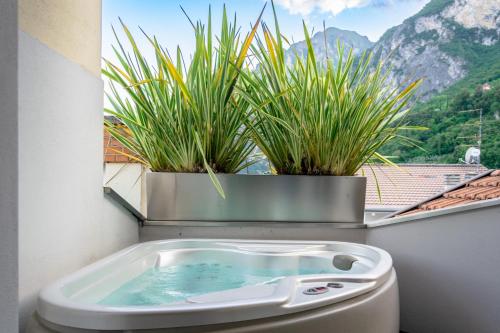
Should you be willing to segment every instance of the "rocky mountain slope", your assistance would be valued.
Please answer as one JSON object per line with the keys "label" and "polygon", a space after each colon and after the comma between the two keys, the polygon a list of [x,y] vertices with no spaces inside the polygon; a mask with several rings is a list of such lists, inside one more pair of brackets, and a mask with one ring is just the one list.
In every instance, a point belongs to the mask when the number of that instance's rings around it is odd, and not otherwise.
{"label": "rocky mountain slope", "polygon": [[420,89],[421,96],[425,99],[457,82],[468,75],[474,75],[476,71],[489,64],[496,65],[500,60],[500,0],[432,0],[416,15],[406,20],[400,25],[388,30],[374,46],[373,49],[378,58],[385,59],[392,70],[391,76],[398,83],[420,77],[425,79]]}
{"label": "rocky mountain slope", "polygon": [[[500,71],[500,0],[431,0],[420,12],[404,21],[401,25],[391,28],[374,45],[365,37],[354,32],[331,28],[326,29],[329,57],[336,60],[336,46],[337,38],[348,47],[353,47],[355,54],[360,54],[363,50],[372,49],[376,59],[383,59],[391,70],[390,78],[399,83],[418,78],[425,78],[420,88],[420,98],[425,100],[466,77],[478,84],[498,79]],[[312,39],[318,61],[324,63],[326,56],[323,32],[317,32]],[[287,53],[287,59],[291,64],[295,53],[304,58],[308,52],[304,41],[291,45]]]}
{"label": "rocky mountain slope", "polygon": [[[315,33],[311,39],[314,50],[319,63],[325,63],[327,56],[331,59],[335,61],[338,59],[337,46],[337,41],[339,41],[348,49],[352,48],[355,55],[359,55],[364,51],[371,48],[374,44],[365,36],[363,36],[353,31],[344,30],[332,27],[330,27],[323,31]],[[307,57],[307,46],[305,41],[301,41],[291,45],[285,54],[288,64],[292,64],[296,56],[303,58]],[[326,35],[326,48],[325,45],[325,33]]]}
{"label": "rocky mountain slope", "polygon": [[466,150],[473,146],[481,149],[481,163],[489,168],[500,168],[500,64],[500,0],[432,0],[422,11],[399,26],[388,31],[375,46],[379,56],[386,56],[392,52],[387,61],[393,68],[392,77],[399,82],[407,78],[422,77],[426,78],[421,91],[422,97],[406,120],[409,124],[427,127],[426,131],[409,132],[404,134],[418,142],[421,148],[404,146],[397,142],[393,142],[384,147],[382,154],[397,157],[397,162],[418,163],[459,163],[463,161]]}

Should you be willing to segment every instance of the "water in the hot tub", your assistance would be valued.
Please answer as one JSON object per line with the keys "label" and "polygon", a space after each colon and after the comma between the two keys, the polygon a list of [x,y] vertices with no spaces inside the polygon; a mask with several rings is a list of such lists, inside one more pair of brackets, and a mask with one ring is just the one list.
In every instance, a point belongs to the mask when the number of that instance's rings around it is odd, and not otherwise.
{"label": "water in the hot tub", "polygon": [[216,260],[207,260],[203,257],[203,261],[196,260],[163,267],[149,269],[142,274],[124,284],[101,300],[99,304],[114,306],[147,305],[155,305],[172,303],[182,301],[189,297],[203,294],[257,284],[272,283],[285,276],[333,273],[340,273],[331,264],[331,260],[320,258],[310,258],[315,262],[310,265],[301,265],[290,268],[280,267],[282,265],[268,265],[264,268],[248,267],[241,263]]}

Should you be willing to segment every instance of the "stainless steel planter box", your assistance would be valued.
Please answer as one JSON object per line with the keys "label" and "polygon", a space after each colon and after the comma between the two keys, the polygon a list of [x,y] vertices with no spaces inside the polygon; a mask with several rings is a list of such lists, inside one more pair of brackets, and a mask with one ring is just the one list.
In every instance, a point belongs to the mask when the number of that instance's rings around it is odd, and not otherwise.
{"label": "stainless steel planter box", "polygon": [[288,176],[217,174],[227,199],[222,198],[217,192],[207,174],[169,173],[147,173],[147,220],[168,221],[182,220],[195,221],[293,221],[363,223],[366,186],[366,177],[333,176]]}

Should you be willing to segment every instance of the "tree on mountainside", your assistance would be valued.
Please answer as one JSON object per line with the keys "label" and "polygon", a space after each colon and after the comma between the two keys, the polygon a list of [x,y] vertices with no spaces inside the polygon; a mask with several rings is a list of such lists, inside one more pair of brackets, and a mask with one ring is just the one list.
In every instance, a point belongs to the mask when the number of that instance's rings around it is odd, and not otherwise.
{"label": "tree on mountainside", "polygon": [[413,125],[417,124],[428,128],[427,131],[406,133],[410,137],[420,141],[420,148],[404,146],[399,143],[392,143],[386,146],[383,151],[386,155],[397,156],[397,162],[459,163],[464,157],[467,148],[478,145],[479,111],[461,112],[461,111],[482,109],[482,124],[481,163],[490,168],[500,168],[500,84],[496,84],[488,91],[483,90],[480,86],[474,90],[461,90],[451,97],[446,93],[437,95],[428,102],[417,105],[414,112],[408,116],[408,122]]}

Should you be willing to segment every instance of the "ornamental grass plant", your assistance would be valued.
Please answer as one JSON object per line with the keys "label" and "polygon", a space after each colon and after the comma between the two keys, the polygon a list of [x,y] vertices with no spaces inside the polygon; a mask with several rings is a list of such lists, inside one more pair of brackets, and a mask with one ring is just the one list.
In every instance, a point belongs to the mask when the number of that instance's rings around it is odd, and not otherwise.
{"label": "ornamental grass plant", "polygon": [[303,28],[307,51],[306,59],[296,55],[292,65],[286,62],[285,45],[289,44],[286,38],[282,36],[273,6],[275,25],[274,34],[266,24],[262,23],[262,34],[256,37],[252,52],[257,65],[253,73],[242,72],[244,79],[239,92],[254,109],[251,127],[253,140],[269,160],[277,174],[354,176],[361,166],[376,160],[391,164],[391,160],[378,152],[385,143],[397,138],[415,144],[401,135],[402,130],[415,129],[419,127],[405,126],[404,119],[409,110],[408,105],[420,81],[411,82],[404,86],[392,84],[388,78],[388,70],[384,71],[383,62],[373,63],[371,53],[366,53],[356,58],[351,50],[347,51],[340,43],[337,48],[338,59],[335,63],[329,59],[323,64],[317,61],[308,30],[304,22]]}

